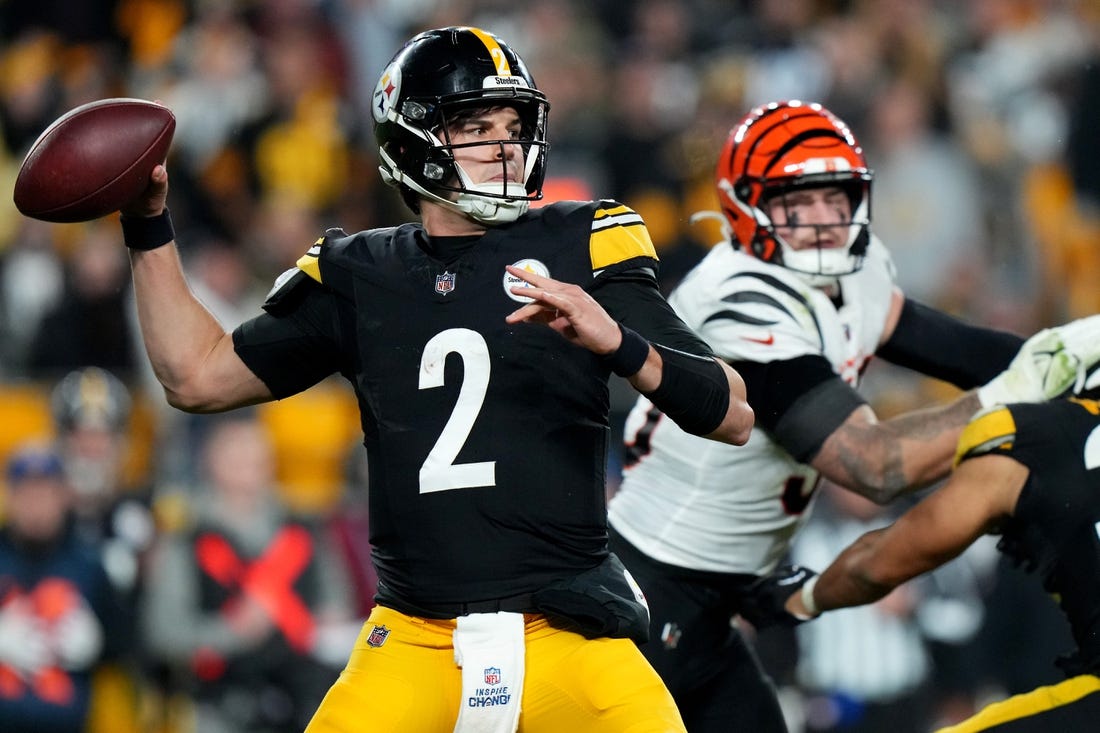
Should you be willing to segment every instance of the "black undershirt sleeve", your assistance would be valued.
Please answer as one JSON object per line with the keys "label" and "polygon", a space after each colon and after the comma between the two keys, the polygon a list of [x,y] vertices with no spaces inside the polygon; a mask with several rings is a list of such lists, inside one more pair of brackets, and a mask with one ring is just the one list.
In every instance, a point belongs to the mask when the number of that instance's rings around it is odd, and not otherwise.
{"label": "black undershirt sleeve", "polygon": [[972,325],[906,297],[898,323],[890,339],[877,350],[877,355],[895,364],[950,383],[962,389],[971,389],[984,384],[1004,370],[1015,356],[1024,341],[1021,337],[1011,333]]}
{"label": "black undershirt sleeve", "polygon": [[742,361],[731,362],[731,366],[740,373],[746,385],[748,402],[754,410],[757,428],[765,430],[795,459],[804,463],[811,461],[828,437],[866,400],[834,372],[829,362],[819,355],[807,355],[792,359],[765,363]]}
{"label": "black undershirt sleeve", "polygon": [[335,372],[350,373],[350,366],[344,363],[346,351],[339,346],[345,337],[346,320],[340,298],[311,279],[298,284],[279,304],[279,308],[272,308],[239,326],[233,333],[234,350],[254,374],[264,382],[278,400],[307,389]]}

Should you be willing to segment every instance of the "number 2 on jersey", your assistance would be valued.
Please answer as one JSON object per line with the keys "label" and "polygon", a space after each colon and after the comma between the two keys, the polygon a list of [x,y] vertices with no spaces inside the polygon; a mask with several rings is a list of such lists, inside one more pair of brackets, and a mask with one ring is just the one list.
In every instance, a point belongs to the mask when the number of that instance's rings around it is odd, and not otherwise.
{"label": "number 2 on jersey", "polygon": [[491,362],[487,344],[481,335],[470,329],[459,328],[442,331],[429,340],[422,355],[419,374],[419,389],[424,390],[443,386],[446,359],[449,354],[456,353],[463,360],[463,378],[458,397],[450,416],[419,471],[420,493],[495,485],[495,461],[458,464],[454,461],[470,433],[484,402],[490,378]]}

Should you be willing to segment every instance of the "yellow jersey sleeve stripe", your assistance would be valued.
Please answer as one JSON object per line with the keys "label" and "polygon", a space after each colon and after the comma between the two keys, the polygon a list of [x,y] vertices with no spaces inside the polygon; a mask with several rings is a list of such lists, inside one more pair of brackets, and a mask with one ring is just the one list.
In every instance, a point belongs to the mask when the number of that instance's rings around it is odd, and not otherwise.
{"label": "yellow jersey sleeve stripe", "polygon": [[509,63],[504,53],[495,39],[487,32],[479,28],[471,27],[467,27],[468,30],[482,41],[488,50],[496,68],[497,74],[501,76],[511,76],[512,74]]}
{"label": "yellow jersey sleeve stripe", "polygon": [[1012,413],[1005,406],[996,406],[988,411],[980,413],[973,418],[963,430],[958,443],[954,462],[956,466],[966,458],[992,452],[998,449],[1010,449],[1015,441],[1016,427]]}
{"label": "yellow jersey sleeve stripe", "polygon": [[590,238],[590,256],[593,271],[599,271],[614,264],[638,257],[657,259],[656,251],[648,231],[639,215],[627,206],[620,205],[612,208],[600,208],[596,210],[592,223],[592,232]]}
{"label": "yellow jersey sleeve stripe", "polygon": [[1100,402],[1091,399],[1077,398],[1070,398],[1070,401],[1080,404],[1084,409],[1094,415],[1100,415]]}
{"label": "yellow jersey sleeve stripe", "polygon": [[1100,691],[1100,680],[1094,675],[1088,674],[1071,678],[1053,685],[1039,687],[1029,692],[1019,694],[987,706],[974,716],[958,724],[940,729],[937,733],[975,733],[992,730],[1014,721],[1030,718],[1055,709],[1073,704],[1086,696]]}
{"label": "yellow jersey sleeve stripe", "polygon": [[324,241],[324,237],[320,237],[315,243],[306,253],[298,259],[296,263],[297,267],[319,283],[321,283],[322,279],[319,262],[320,251]]}

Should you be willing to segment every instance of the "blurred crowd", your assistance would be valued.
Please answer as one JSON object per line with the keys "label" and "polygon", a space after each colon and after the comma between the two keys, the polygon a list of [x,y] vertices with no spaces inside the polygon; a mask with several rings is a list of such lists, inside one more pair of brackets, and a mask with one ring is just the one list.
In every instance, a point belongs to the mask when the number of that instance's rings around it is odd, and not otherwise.
{"label": "blurred crowd", "polygon": [[[1082,0],[544,0],[40,0],[0,3],[0,176],[10,191],[24,154],[49,123],[76,105],[109,96],[161,100],[179,121],[168,162],[177,239],[193,288],[228,330],[256,312],[272,282],[329,226],[351,231],[408,220],[400,199],[378,177],[368,106],[377,76],[403,40],[422,28],[450,25],[485,26],[517,47],[551,102],[547,200],[615,198],[643,215],[662,260],[661,285],[668,290],[721,236],[716,226],[691,214],[715,208],[713,166],[730,126],[754,105],[781,98],[820,101],[852,125],[875,172],[872,227],[892,252],[906,293],[968,319],[1022,333],[1100,310],[1100,1]],[[14,525],[22,496],[65,485],[58,509],[81,519],[52,533],[12,527],[14,557],[60,551],[95,555],[123,608],[104,612],[118,626],[107,636],[87,630],[88,602],[35,598],[33,561],[19,587],[0,587],[0,720],[31,689],[79,704],[95,731],[300,731],[302,707],[310,711],[350,647],[348,632],[369,608],[373,582],[365,536],[365,478],[356,405],[344,383],[329,381],[297,397],[230,416],[188,416],[167,408],[140,346],[120,230],[113,217],[81,224],[50,225],[19,216],[9,197],[0,197],[0,457],[8,468],[0,516]],[[813,623],[797,636],[759,638],[790,713],[792,730],[867,730],[877,706],[903,705],[918,731],[996,695],[1028,689],[1056,673],[1047,648],[1029,656],[1021,638],[1042,638],[1056,623],[989,557],[968,553],[965,562],[877,612],[889,622],[852,621],[852,642]],[[873,365],[866,384],[883,415],[947,396],[946,388]],[[25,638],[28,612],[77,619],[57,626],[67,643],[5,658],[5,639]],[[838,502],[810,524],[885,521]],[[823,565],[831,529],[805,533],[806,564]],[[879,667],[869,682],[865,661],[874,657],[906,663]],[[100,593],[75,581],[75,593]]]}

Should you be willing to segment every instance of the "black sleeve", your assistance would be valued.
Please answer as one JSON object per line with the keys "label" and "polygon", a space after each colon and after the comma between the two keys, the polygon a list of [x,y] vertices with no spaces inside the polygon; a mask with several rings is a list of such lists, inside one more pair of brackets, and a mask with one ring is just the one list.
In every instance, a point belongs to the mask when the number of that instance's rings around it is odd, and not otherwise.
{"label": "black sleeve", "polygon": [[807,462],[815,456],[823,443],[849,416],[855,409],[867,401],[835,373],[828,361],[818,355],[807,355],[793,359],[764,363],[744,361],[731,362],[731,366],[740,373],[746,385],[747,399],[755,414],[757,427],[767,431],[798,461]]}
{"label": "black sleeve", "polygon": [[728,411],[730,396],[728,380],[709,345],[684,323],[663,297],[651,269],[639,268],[611,276],[601,281],[592,291],[592,296],[620,323],[638,333],[657,349],[663,360],[662,380],[659,387],[646,395],[655,405],[685,431],[697,435],[708,435],[720,426]]}
{"label": "black sleeve", "polygon": [[598,283],[591,291],[591,295],[615,320],[636,331],[650,342],[688,353],[701,356],[714,356],[713,349],[679,318],[661,293],[651,270],[631,270],[610,277]]}
{"label": "black sleeve", "polygon": [[1004,370],[1015,356],[1024,341],[1019,335],[972,325],[906,297],[897,326],[888,341],[876,351],[877,355],[893,363],[950,383],[962,389],[970,389],[984,384]]}
{"label": "black sleeve", "polygon": [[353,373],[345,355],[351,352],[343,346],[347,341],[348,306],[341,298],[314,281],[308,280],[295,287],[292,293],[276,307],[240,325],[233,333],[235,351],[254,374],[264,382],[276,398],[281,399],[307,389],[335,372]]}

